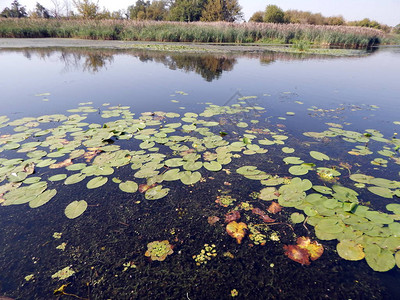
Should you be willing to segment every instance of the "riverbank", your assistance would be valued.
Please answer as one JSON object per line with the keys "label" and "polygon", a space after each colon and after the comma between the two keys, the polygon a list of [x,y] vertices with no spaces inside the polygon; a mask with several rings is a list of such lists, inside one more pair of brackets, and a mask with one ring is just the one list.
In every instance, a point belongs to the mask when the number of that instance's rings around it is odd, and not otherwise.
{"label": "riverbank", "polygon": [[365,54],[366,52],[362,50],[342,49],[324,49],[312,48],[300,49],[291,45],[257,44],[222,44],[200,43],[181,43],[126,41],[104,40],[93,40],[57,38],[0,38],[0,49],[49,48],[76,48],[99,49],[122,50],[135,49],[159,51],[170,52],[199,53],[255,53],[276,52],[302,54],[311,54],[337,56],[356,56]]}
{"label": "riverbank", "polygon": [[375,46],[380,44],[385,35],[382,31],[370,28],[346,26],[327,26],[300,24],[242,23],[241,24],[224,22],[198,22],[188,23],[180,22],[148,21],[116,20],[79,20],[33,19],[26,18],[20,19],[2,18],[0,22],[0,37],[5,38],[73,38],[97,40],[143,41],[150,42],[179,42],[202,43],[255,43],[294,44],[304,43],[316,46],[331,46],[356,49]]}

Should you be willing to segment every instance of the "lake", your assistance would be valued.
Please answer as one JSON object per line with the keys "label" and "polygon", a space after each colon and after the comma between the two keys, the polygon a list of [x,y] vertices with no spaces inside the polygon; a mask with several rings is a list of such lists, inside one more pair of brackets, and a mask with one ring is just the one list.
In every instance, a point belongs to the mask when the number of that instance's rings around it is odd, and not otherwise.
{"label": "lake", "polygon": [[0,50],[0,91],[0,298],[25,299],[196,299],[394,299],[400,296],[400,146],[400,87],[397,76],[400,65],[400,47],[390,47],[351,57],[315,56],[274,53],[182,53],[133,50],[42,48]]}

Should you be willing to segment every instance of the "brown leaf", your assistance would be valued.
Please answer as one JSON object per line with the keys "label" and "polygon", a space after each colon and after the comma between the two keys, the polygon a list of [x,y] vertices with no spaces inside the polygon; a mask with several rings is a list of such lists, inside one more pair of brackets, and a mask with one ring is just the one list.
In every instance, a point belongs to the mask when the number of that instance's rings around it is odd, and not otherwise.
{"label": "brown leaf", "polygon": [[281,211],[282,209],[281,205],[280,205],[277,203],[273,201],[270,206],[269,206],[267,210],[268,210],[268,212],[275,214]]}

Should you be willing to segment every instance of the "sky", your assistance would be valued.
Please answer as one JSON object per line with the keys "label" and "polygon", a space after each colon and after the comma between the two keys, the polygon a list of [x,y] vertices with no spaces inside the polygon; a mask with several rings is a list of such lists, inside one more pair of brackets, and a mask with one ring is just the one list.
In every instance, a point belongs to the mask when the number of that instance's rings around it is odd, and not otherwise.
{"label": "sky", "polygon": [[[342,15],[347,21],[360,20],[364,18],[368,18],[390,26],[394,26],[400,23],[400,0],[300,0],[276,0],[272,1],[254,0],[239,0],[243,12],[247,21],[254,12],[261,10],[263,11],[267,5],[272,4],[279,6],[282,10],[295,9],[305,11],[310,11],[313,13],[321,13],[325,16],[329,16]],[[122,9],[126,9],[130,5],[134,4],[137,0],[99,0],[100,8],[104,7],[111,11]],[[26,6],[27,10],[32,10],[37,2],[50,9],[54,7],[51,0],[19,0],[20,4]],[[0,0],[0,11],[11,4],[12,0]],[[55,0],[54,1],[62,2],[65,0]],[[68,1],[72,4],[72,0]]]}

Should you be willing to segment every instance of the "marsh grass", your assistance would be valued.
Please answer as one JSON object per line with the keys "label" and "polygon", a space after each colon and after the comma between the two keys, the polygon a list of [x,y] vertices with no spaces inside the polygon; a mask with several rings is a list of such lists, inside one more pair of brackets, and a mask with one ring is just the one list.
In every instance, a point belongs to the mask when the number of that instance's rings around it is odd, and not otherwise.
{"label": "marsh grass", "polygon": [[368,28],[343,26],[328,26],[297,24],[244,23],[240,24],[221,22],[208,23],[200,22],[190,23],[122,20],[60,20],[30,19],[0,19],[0,37],[7,38],[44,38],[48,37],[59,38],[75,38],[101,40],[121,40],[144,41],[177,42],[224,43],[247,43],[271,41],[289,44],[300,40],[308,43],[329,46],[338,46],[350,48],[358,48],[369,47],[380,43],[384,35],[383,31]]}

